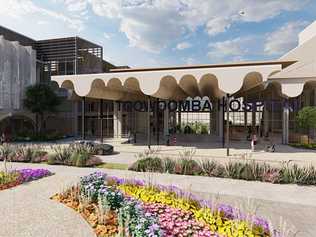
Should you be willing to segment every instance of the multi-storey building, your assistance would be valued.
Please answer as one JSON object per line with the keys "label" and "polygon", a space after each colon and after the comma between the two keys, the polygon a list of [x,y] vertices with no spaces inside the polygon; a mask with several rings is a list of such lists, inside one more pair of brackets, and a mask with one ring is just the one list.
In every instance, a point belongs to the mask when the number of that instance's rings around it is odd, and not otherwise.
{"label": "multi-storey building", "polygon": [[[51,83],[50,76],[63,75],[88,74],[107,72],[115,66],[110,63],[103,60],[103,47],[79,37],[73,37],[43,40],[35,40],[6,28],[0,26],[0,124],[0,129],[14,135],[18,133],[29,133],[34,131],[34,115],[28,112],[23,106],[24,93],[27,86],[37,83]],[[75,135],[77,132],[74,121],[76,115],[77,107],[76,101],[64,100],[63,104],[59,108],[58,113],[49,115],[46,119],[46,128],[49,132],[55,130],[62,134]],[[57,89],[58,95],[65,98],[76,95],[71,95],[65,90]]]}

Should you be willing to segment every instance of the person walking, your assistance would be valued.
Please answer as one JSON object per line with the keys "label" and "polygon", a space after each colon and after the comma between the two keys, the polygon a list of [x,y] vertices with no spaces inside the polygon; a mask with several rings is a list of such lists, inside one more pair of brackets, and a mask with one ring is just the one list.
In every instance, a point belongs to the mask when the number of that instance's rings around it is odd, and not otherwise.
{"label": "person walking", "polygon": [[251,149],[253,153],[255,151],[255,147],[257,144],[257,138],[256,134],[253,134],[251,141]]}
{"label": "person walking", "polygon": [[3,145],[6,141],[6,137],[4,132],[3,132],[0,139],[1,145]]}

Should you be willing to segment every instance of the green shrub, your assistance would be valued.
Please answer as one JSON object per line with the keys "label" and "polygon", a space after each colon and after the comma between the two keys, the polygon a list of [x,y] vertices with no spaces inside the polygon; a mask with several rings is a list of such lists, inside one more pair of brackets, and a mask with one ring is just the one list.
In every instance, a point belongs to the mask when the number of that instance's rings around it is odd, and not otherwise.
{"label": "green shrub", "polygon": [[1,161],[6,160],[11,160],[11,159],[14,155],[15,150],[15,146],[7,144],[3,144],[5,145],[0,146],[0,159]]}
{"label": "green shrub", "polygon": [[47,153],[45,150],[44,152],[42,148],[43,147],[31,145],[33,146],[19,145],[21,146],[15,146],[15,151],[13,155],[12,156],[11,160],[17,162],[25,162],[38,163],[42,161]]}
{"label": "green shrub", "polygon": [[2,145],[0,149],[0,160],[4,160],[5,156],[8,161],[17,162],[27,162],[38,163],[44,161],[46,158],[47,152],[43,150],[41,146],[35,145],[29,146],[31,145]]}
{"label": "green shrub", "polygon": [[56,159],[57,155],[56,153],[52,153],[48,154],[47,162],[49,165],[53,165],[57,164],[57,163]]}
{"label": "green shrub", "polygon": [[197,161],[194,160],[189,158],[181,158],[177,163],[176,161],[175,171],[177,174],[190,175],[198,175],[202,173],[202,169]]}
{"label": "green shrub", "polygon": [[176,172],[175,171],[176,161],[172,159],[168,158],[166,158],[162,160],[163,162],[163,171],[164,173],[168,173],[172,174]]}
{"label": "green shrub", "polygon": [[252,180],[261,181],[262,179],[263,173],[264,175],[265,170],[269,170],[270,168],[268,165],[259,163],[254,161],[250,161],[252,162],[247,162],[244,164],[244,168],[242,174],[241,173],[241,178],[245,180]]}
{"label": "green shrub", "polygon": [[78,167],[82,167],[86,166],[87,160],[88,160],[90,155],[88,154],[90,153],[83,152],[82,153],[78,153],[77,155],[77,159],[75,165],[76,166]]}
{"label": "green shrub", "polygon": [[177,127],[177,131],[181,131],[182,133],[189,134],[208,134],[209,130],[209,125],[207,123],[199,122],[188,122],[186,123],[182,123],[181,127],[179,126]]}
{"label": "green shrub", "polygon": [[140,172],[162,172],[163,170],[163,163],[161,159],[157,157],[152,157],[154,158],[149,157],[147,158],[141,159],[136,161],[129,169],[132,170]]}
{"label": "green shrub", "polygon": [[292,165],[286,165],[280,168],[274,167],[267,164],[254,161],[239,162],[231,161],[224,165],[223,165],[218,162],[207,159],[199,162],[193,159],[194,152],[193,150],[189,150],[180,153],[180,159],[175,160],[168,158],[161,159],[157,157],[151,157],[147,154],[146,158],[139,159],[130,166],[128,169],[140,172],[161,172],[173,174],[192,175],[203,175],[213,177],[220,177],[236,179],[270,182],[273,183],[289,183],[303,185],[316,185],[316,168],[312,166],[306,167],[300,167],[296,164]]}
{"label": "green shrub", "polygon": [[263,173],[261,179],[261,181],[265,182],[276,183],[280,183],[281,179],[281,177],[279,169],[273,168],[268,168],[270,169],[266,169]]}
{"label": "green shrub", "polygon": [[293,143],[289,145],[297,148],[313,149],[314,151],[316,148],[316,144],[314,143],[307,144],[303,143]]}
{"label": "green shrub", "polygon": [[313,166],[305,167],[299,167],[299,166],[295,164],[291,166],[287,165],[283,166],[280,171],[280,177],[281,175],[280,182],[283,183],[292,183],[306,185],[315,185],[316,183],[316,171],[314,167]]}
{"label": "green shrub", "polygon": [[102,160],[92,155],[93,150],[88,146],[86,145],[77,144],[75,145],[71,145],[68,147],[62,146],[64,147],[60,146],[53,147],[54,152],[53,153],[48,155],[48,164],[56,164],[73,166],[82,167],[94,166],[102,164]]}
{"label": "green shrub", "polygon": [[245,167],[243,163],[239,162],[231,162],[231,161],[224,165],[225,169],[223,170],[225,171],[224,176],[227,178],[237,179],[241,179],[242,178],[242,174],[244,171]]}
{"label": "green shrub", "polygon": [[16,181],[20,178],[20,174],[17,172],[5,172],[1,171],[0,174],[0,186],[3,185],[11,183]]}
{"label": "green shrub", "polygon": [[54,160],[55,160],[57,164],[67,164],[69,162],[72,152],[73,154],[72,149],[67,148],[69,147],[61,146],[53,146],[52,149],[55,156]]}
{"label": "green shrub", "polygon": [[90,155],[88,159],[87,158],[85,166],[88,167],[93,167],[98,166],[102,164],[103,164],[103,162],[99,157],[92,155]]}
{"label": "green shrub", "polygon": [[46,151],[34,149],[32,153],[32,155],[31,162],[34,163],[38,163],[47,161],[47,153]]}
{"label": "green shrub", "polygon": [[200,166],[204,175],[209,176],[215,176],[216,172],[217,174],[216,169],[217,169],[219,164],[217,162],[207,159],[204,160],[200,162]]}

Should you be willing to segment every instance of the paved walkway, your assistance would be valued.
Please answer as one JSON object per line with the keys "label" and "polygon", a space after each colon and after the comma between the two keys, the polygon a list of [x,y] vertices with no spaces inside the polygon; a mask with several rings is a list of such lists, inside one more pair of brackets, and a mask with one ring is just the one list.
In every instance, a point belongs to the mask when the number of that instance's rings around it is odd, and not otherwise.
{"label": "paved walkway", "polygon": [[[276,152],[274,153],[265,152],[264,149],[265,144],[258,144],[256,152],[250,152],[250,142],[242,141],[231,141],[230,146],[231,146],[229,159],[226,155],[226,148],[222,148],[222,144],[217,142],[205,143],[176,144],[176,146],[156,145],[152,145],[151,148],[158,151],[161,156],[178,157],[179,153],[180,152],[186,149],[195,149],[196,152],[194,157],[202,159],[208,158],[209,159],[215,159],[221,162],[226,162],[229,160],[243,160],[244,158],[251,159],[258,161],[267,162],[273,164],[279,164],[285,162],[295,163],[299,165],[308,165],[312,164],[316,166],[316,150],[302,149],[280,144],[276,144]],[[111,144],[114,146],[114,150],[122,154],[119,156],[115,156],[103,157],[105,161],[111,162],[132,164],[136,160],[135,155],[148,149],[146,143],[128,144],[122,144],[115,142]],[[57,142],[39,143],[44,146],[46,146],[49,150],[51,145],[65,145],[73,142],[73,139],[66,139]],[[39,144],[38,142],[33,144]]]}
{"label": "paved walkway", "polygon": [[[265,152],[263,148],[259,146],[256,152],[251,152],[248,144],[240,142],[236,143],[232,142],[232,147],[234,147],[230,149],[230,154],[229,159],[226,155],[226,148],[221,148],[220,144],[213,143],[211,144],[197,144],[189,146],[180,145],[174,146],[166,146],[162,145],[158,146],[151,146],[152,149],[158,151],[158,155],[159,154],[163,156],[174,157],[178,157],[180,151],[184,151],[186,149],[195,149],[195,154],[194,158],[205,159],[214,159],[220,161],[236,160],[251,159],[258,161],[266,162],[274,164],[279,164],[283,162],[288,162],[295,163],[299,165],[308,165],[312,164],[316,166],[316,150],[311,150],[296,148],[290,146],[284,145],[276,145],[276,153]],[[146,145],[118,144],[113,144],[116,151],[123,153],[128,153],[132,154],[128,160],[132,161],[128,163],[132,163],[135,159],[134,156],[138,153],[142,152],[148,149]]]}
{"label": "paved walkway", "polygon": [[[135,177],[162,184],[173,184],[190,191],[197,193],[206,198],[219,198],[220,201],[224,201],[235,205],[242,208],[246,206],[252,210],[256,208],[259,215],[270,218],[275,227],[279,224],[281,215],[285,220],[287,226],[291,226],[301,232],[296,236],[303,237],[313,237],[316,232],[316,187],[311,187],[292,185],[278,185],[266,183],[204,177],[161,174],[135,173],[136,172],[117,170],[102,170],[109,174],[122,177],[131,178]],[[60,166],[51,166],[40,164],[30,164],[14,163],[12,168],[33,167],[47,168],[56,173],[54,176],[49,177],[0,192],[0,236],[17,237],[70,237],[74,236],[85,237],[95,236],[88,224],[77,213],[63,205],[49,199],[54,194],[61,191],[77,181],[79,177],[100,169],[70,167]]]}

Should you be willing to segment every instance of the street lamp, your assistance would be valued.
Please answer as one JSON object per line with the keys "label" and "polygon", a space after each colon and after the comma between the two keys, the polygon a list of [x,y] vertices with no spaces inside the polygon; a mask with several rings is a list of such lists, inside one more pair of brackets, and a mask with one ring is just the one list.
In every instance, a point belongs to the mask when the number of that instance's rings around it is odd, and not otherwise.
{"label": "street lamp", "polygon": [[229,134],[230,136],[229,132],[230,132],[229,124],[230,126],[229,121],[229,116],[230,100],[230,95],[228,94],[226,94],[226,110],[227,114],[226,125],[226,146],[227,156],[231,155],[230,154],[230,147],[229,140],[230,142]]}

